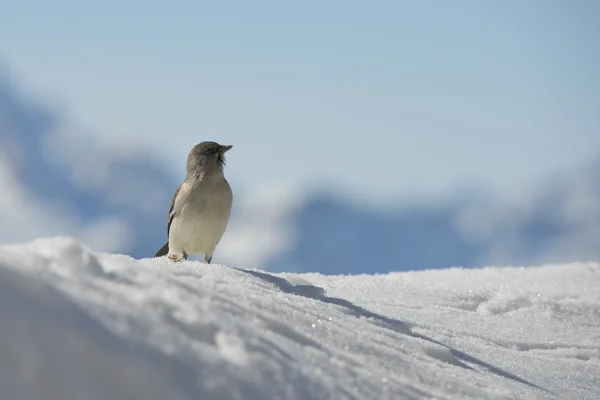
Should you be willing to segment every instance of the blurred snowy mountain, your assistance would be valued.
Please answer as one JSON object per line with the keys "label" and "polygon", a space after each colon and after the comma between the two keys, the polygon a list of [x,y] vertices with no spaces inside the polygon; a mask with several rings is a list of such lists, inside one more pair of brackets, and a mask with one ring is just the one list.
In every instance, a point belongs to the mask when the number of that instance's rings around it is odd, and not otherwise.
{"label": "blurred snowy mountain", "polygon": [[166,208],[170,200],[170,193],[176,186],[173,178],[155,164],[141,145],[135,147],[116,144],[99,143],[85,130],[70,125],[59,112],[31,99],[12,83],[9,74],[0,74],[0,225],[0,242],[16,242],[36,237],[63,234],[73,235],[99,250],[129,253],[138,257],[145,256],[150,248],[164,241],[166,234]]}
{"label": "blurred snowy mountain", "polygon": [[[336,193],[321,190],[305,191],[298,188],[244,194],[238,187],[230,226],[215,255],[215,262],[250,268],[256,267],[274,271],[312,271],[326,274],[371,273],[456,266],[473,267],[487,265],[528,265],[551,262],[557,263],[600,259],[600,167],[600,163],[554,177],[536,187],[525,188],[517,203],[485,195],[465,194],[448,199],[401,204],[387,209],[368,207]],[[67,123],[61,113],[35,101],[12,83],[7,73],[0,75],[0,242],[19,242],[43,236],[71,235],[100,251],[125,253],[137,258],[150,257],[166,238],[166,211],[173,191],[181,178],[170,176],[142,145],[143,140],[135,144],[99,143],[97,137]]]}
{"label": "blurred snowy mountain", "polygon": [[536,187],[525,188],[518,200],[503,201],[484,195],[460,195],[442,201],[405,204],[391,210],[371,209],[334,194],[317,192],[291,203],[286,200],[278,204],[279,195],[276,191],[269,200],[265,195],[262,201],[247,205],[224,242],[221,251],[229,263],[250,267],[255,266],[274,271],[296,271],[332,274],[361,273],[382,273],[393,271],[428,269],[457,266],[478,267],[489,265],[526,265],[600,259],[600,163],[554,177]]}

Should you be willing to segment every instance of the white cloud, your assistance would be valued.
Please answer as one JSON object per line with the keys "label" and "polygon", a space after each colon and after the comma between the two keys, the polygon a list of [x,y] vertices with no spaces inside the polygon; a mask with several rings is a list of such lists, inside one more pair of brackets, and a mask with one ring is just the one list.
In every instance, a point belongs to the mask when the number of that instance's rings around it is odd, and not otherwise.
{"label": "white cloud", "polygon": [[133,232],[129,225],[121,219],[109,217],[93,221],[89,224],[82,227],[79,233],[82,241],[92,248],[97,249],[102,249],[102,251],[113,253],[127,249],[132,243]]}
{"label": "white cloud", "polygon": [[301,207],[308,192],[302,188],[280,185],[266,185],[254,189],[250,192],[238,197],[236,207],[238,212],[232,218],[228,228],[217,250],[219,258],[232,265],[240,267],[262,267],[263,263],[277,254],[289,249],[294,243],[296,230],[292,223],[294,211]]}

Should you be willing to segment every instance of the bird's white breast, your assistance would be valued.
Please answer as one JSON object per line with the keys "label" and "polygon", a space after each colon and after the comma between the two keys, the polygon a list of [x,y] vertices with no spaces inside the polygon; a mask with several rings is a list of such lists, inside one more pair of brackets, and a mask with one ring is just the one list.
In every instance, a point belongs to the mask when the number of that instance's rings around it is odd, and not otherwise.
{"label": "bird's white breast", "polygon": [[227,180],[223,179],[216,182],[184,183],[179,195],[180,199],[176,204],[176,215],[171,225],[169,237],[169,244],[173,251],[183,250],[187,254],[212,253],[224,233],[229,219],[232,203],[232,192]]}

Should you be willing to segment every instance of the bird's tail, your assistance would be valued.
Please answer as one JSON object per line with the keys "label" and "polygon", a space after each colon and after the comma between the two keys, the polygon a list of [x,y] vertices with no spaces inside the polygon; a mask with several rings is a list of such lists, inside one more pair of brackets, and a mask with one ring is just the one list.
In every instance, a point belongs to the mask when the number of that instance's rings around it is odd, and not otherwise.
{"label": "bird's tail", "polygon": [[154,257],[160,257],[168,254],[169,250],[169,244],[168,242],[163,245],[160,250],[158,250]]}

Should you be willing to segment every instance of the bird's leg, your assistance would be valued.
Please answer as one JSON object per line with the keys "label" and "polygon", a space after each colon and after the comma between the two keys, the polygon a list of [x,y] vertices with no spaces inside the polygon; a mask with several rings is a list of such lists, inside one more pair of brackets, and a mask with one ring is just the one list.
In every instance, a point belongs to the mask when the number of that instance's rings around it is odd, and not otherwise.
{"label": "bird's leg", "polygon": [[206,262],[206,263],[210,264],[212,259],[212,254],[210,254],[206,253],[204,258]]}

